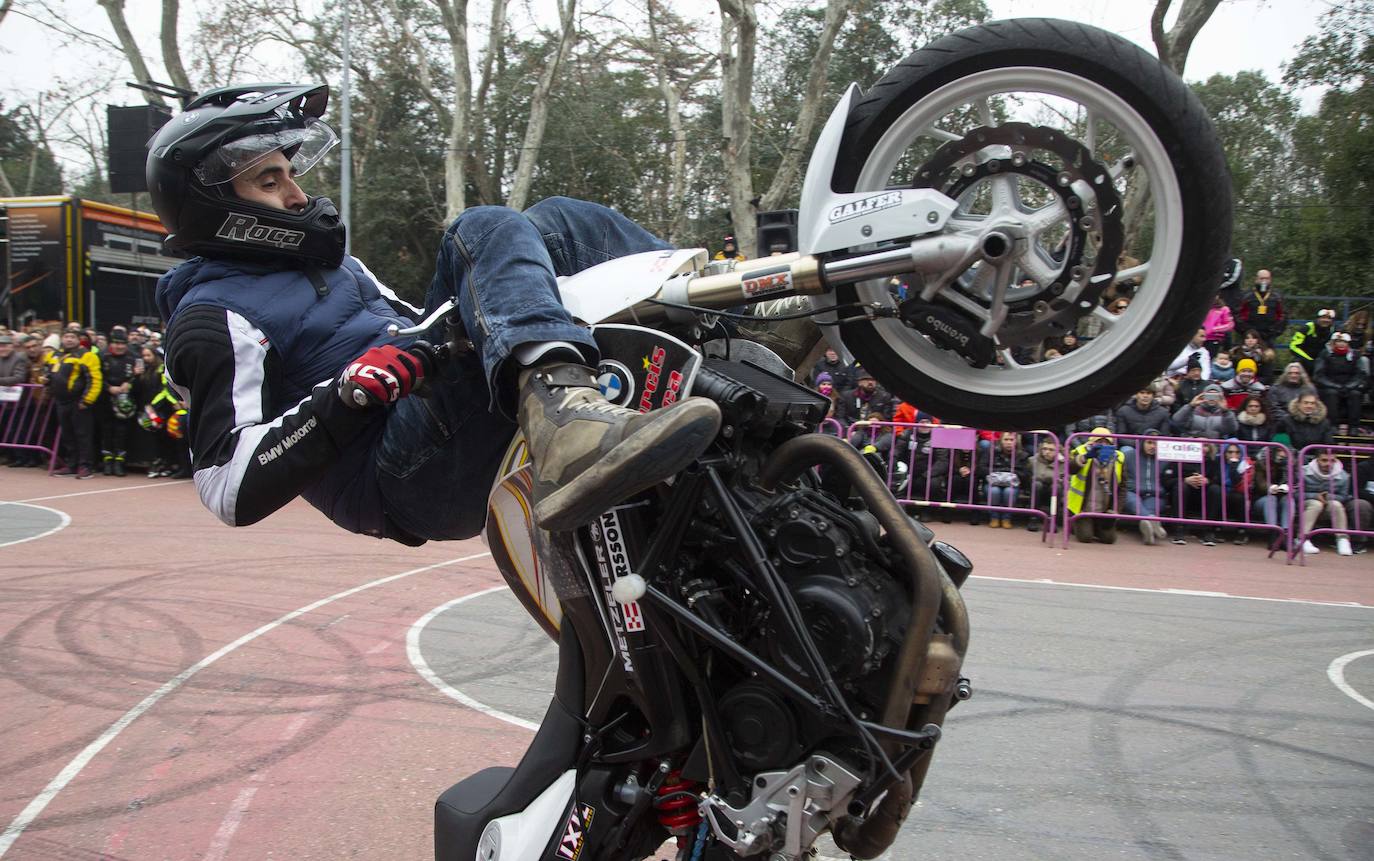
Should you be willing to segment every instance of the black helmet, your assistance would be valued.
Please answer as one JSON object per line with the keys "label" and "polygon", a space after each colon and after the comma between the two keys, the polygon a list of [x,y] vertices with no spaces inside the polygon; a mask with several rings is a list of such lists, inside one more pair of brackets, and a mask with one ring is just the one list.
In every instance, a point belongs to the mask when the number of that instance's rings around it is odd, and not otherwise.
{"label": "black helmet", "polygon": [[287,211],[243,200],[234,195],[230,181],[273,152],[282,151],[299,176],[319,161],[339,138],[321,119],[328,101],[327,85],[257,84],[211,90],[188,104],[183,113],[167,122],[150,141],[146,166],[147,182],[155,211],[170,234],[166,244],[173,249],[210,256],[227,256],[315,267],[337,268],[344,254],[345,230],[335,206],[328,198],[312,197],[301,211]]}

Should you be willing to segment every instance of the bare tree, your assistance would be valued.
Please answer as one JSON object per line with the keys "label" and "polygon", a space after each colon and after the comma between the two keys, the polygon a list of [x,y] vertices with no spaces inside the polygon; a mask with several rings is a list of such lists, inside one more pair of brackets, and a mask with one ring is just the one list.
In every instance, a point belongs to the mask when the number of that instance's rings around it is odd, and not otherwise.
{"label": "bare tree", "polygon": [[444,153],[446,220],[453,220],[465,207],[466,159],[469,136],[468,123],[471,93],[471,75],[467,42],[467,0],[433,0],[440,12],[448,43],[454,87],[449,110],[447,146]]}
{"label": "bare tree", "polygon": [[494,170],[489,167],[486,146],[489,96],[494,77],[504,71],[505,61],[506,0],[493,0],[489,26],[487,47],[482,58],[480,75],[471,117],[471,145],[469,151],[470,172],[481,203],[494,204],[500,202],[500,168]]}
{"label": "bare tree", "polygon": [[179,0],[163,0],[160,38],[163,63],[174,87],[189,91],[193,89],[182,62],[178,39],[178,26]]}
{"label": "bare tree", "polygon": [[[1172,0],[1157,0],[1151,18],[1151,32],[1160,62],[1181,76],[1194,38],[1223,0],[1184,0],[1176,21],[1167,32],[1164,28],[1164,20],[1172,4]],[[1125,247],[1128,253],[1134,251],[1150,207],[1151,197],[1148,184],[1136,181],[1128,187],[1124,203],[1125,213]]]}
{"label": "bare tree", "polygon": [[[135,78],[140,82],[149,82],[152,78],[143,55],[138,47],[124,15],[124,0],[98,0],[99,5],[105,9],[123,52],[133,71]],[[166,107],[166,101],[155,92],[144,90],[142,95],[149,104]]]}
{"label": "bare tree", "polygon": [[530,100],[528,118],[524,138],[511,189],[505,205],[517,210],[523,209],[526,205],[546,126],[549,94],[557,77],[560,66],[571,51],[578,34],[575,12],[576,0],[559,0],[560,33],[556,47],[551,58],[546,63]]}
{"label": "bare tree", "polygon": [[1172,0],[1157,0],[1151,19],[1151,33],[1160,61],[1181,76],[1194,38],[1223,0],[1184,0],[1174,25],[1166,32],[1164,28],[1164,20],[1172,4]]}
{"label": "bare tree", "polygon": [[755,199],[751,168],[752,144],[752,94],[758,23],[754,0],[717,0],[722,13],[720,36],[720,57],[722,73],[722,155],[733,230],[738,248],[752,248],[756,245]]}
{"label": "bare tree", "polygon": [[829,0],[816,51],[810,69],[797,120],[791,131],[783,152],[783,158],[768,189],[762,197],[761,206],[762,210],[776,210],[790,194],[800,172],[801,162],[819,111],[821,96],[827,84],[830,60],[836,39],[845,22],[854,0]]}

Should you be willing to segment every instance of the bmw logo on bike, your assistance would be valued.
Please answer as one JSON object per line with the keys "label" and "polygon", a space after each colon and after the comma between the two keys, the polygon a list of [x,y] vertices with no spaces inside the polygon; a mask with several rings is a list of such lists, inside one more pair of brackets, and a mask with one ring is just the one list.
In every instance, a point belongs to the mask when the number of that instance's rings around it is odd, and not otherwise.
{"label": "bmw logo on bike", "polygon": [[634,393],[634,378],[627,366],[615,360],[605,359],[599,364],[597,382],[601,392],[606,399],[612,403],[619,405],[623,405],[629,402]]}

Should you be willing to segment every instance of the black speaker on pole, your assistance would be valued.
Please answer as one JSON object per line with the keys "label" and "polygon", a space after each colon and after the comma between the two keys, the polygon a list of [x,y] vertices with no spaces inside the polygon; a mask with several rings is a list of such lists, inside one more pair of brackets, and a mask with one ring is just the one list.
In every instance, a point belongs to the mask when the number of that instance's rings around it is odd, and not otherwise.
{"label": "black speaker on pole", "polygon": [[172,116],[171,109],[150,105],[128,107],[107,106],[107,127],[108,175],[112,193],[134,193],[147,191],[145,167],[148,141]]}
{"label": "black speaker on pole", "polygon": [[798,227],[799,209],[786,209],[771,211],[761,211],[756,214],[758,257],[770,256],[775,253],[789,253],[797,250],[798,242]]}

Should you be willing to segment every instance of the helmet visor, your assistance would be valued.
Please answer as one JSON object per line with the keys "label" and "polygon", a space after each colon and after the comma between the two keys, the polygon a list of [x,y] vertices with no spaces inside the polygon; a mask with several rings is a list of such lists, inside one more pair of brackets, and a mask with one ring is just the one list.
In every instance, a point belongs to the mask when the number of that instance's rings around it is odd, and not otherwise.
{"label": "helmet visor", "polygon": [[252,168],[273,153],[280,151],[288,158],[296,176],[303,175],[320,160],[338,141],[337,135],[328,124],[316,118],[307,116],[298,128],[281,128],[241,137],[222,144],[192,170],[202,184],[211,186],[229,182]]}

